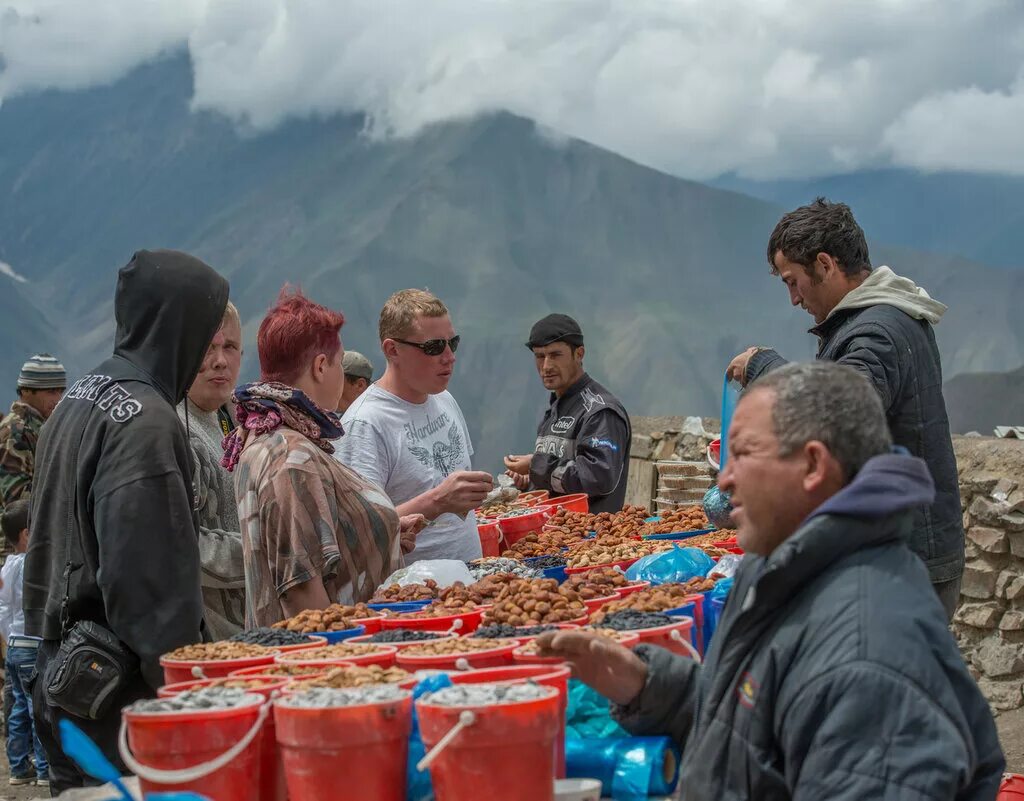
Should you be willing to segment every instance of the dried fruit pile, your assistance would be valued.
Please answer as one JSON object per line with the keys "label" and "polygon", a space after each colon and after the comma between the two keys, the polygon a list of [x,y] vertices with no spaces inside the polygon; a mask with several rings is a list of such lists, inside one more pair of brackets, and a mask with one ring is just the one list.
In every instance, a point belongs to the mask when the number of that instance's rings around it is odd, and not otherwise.
{"label": "dried fruit pile", "polygon": [[577,592],[568,588],[560,588],[554,579],[538,579],[534,580],[518,580],[510,583],[498,597],[493,606],[484,612],[483,625],[504,624],[515,626],[525,626],[546,623],[566,622],[578,619],[587,614],[586,607]]}
{"label": "dried fruit pile", "polygon": [[644,524],[639,531],[640,536],[648,536],[656,534],[666,534],[691,531],[713,528],[703,510],[700,506],[689,506],[679,508],[662,514],[660,522],[655,522]]}
{"label": "dried fruit pile", "polygon": [[422,584],[413,584],[403,585],[395,584],[378,588],[370,603],[396,603],[435,599],[439,597],[441,589],[433,579],[428,579]]}
{"label": "dried fruit pile", "polygon": [[273,649],[258,645],[226,641],[212,643],[201,643],[181,647],[165,655],[166,659],[176,661],[216,661],[240,659],[267,656],[275,653]]}

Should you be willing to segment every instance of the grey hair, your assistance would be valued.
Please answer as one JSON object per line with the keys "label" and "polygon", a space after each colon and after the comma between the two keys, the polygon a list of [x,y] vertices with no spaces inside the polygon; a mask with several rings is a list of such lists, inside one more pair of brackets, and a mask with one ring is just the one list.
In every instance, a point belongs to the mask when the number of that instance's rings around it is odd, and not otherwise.
{"label": "grey hair", "polygon": [[791,364],[765,375],[751,384],[750,389],[770,391],[774,396],[772,416],[774,432],[779,442],[780,457],[790,456],[810,441],[821,441],[842,467],[846,479],[850,480],[870,458],[891,451],[892,440],[881,401],[876,390],[866,378],[851,367],[825,362]]}

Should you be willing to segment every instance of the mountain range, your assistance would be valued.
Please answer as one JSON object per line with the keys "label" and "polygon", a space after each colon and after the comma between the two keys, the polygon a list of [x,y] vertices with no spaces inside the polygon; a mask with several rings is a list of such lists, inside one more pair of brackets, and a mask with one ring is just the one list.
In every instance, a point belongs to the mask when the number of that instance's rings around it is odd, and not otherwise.
{"label": "mountain range", "polygon": [[[381,362],[375,334],[378,311],[389,294],[404,287],[429,287],[447,302],[463,341],[452,389],[467,417],[481,469],[498,470],[502,453],[530,449],[537,419],[547,400],[524,344],[531,323],[551,310],[573,314],[587,334],[587,369],[621,398],[633,415],[717,414],[725,365],[748,344],[773,345],[792,358],[810,358],[814,351],[807,314],[789,307],[785,288],[769,272],[764,245],[784,205],[661,173],[579,140],[556,139],[527,120],[502,113],[430,127],[412,139],[373,140],[359,115],[291,121],[270,132],[251,132],[213,113],[191,111],[192,77],[187,56],[176,55],[141,67],[108,86],[73,92],[50,91],[7,101],[0,110],[0,255],[26,282],[0,275],[4,335],[0,379],[12,384],[24,355],[43,348],[59,354],[73,373],[87,369],[111,348],[115,273],[138,248],[173,247],[195,253],[228,277],[243,318],[246,346],[243,379],[257,375],[254,336],[261,317],[285,283],[298,284],[313,299],[346,313],[343,342]],[[1024,272],[992,268],[962,255],[963,247],[926,252],[872,238],[872,259],[916,280],[951,308],[937,329],[947,377],[973,371],[999,371],[1024,364]]]}

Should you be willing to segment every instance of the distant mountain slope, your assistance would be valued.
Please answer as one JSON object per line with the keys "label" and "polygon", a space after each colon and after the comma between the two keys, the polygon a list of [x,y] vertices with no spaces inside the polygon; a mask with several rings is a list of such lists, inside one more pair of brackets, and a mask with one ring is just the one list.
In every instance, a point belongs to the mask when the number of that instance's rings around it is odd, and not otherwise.
{"label": "distant mountain slope", "polygon": [[[345,345],[375,354],[378,310],[391,291],[410,286],[429,286],[449,304],[464,341],[453,389],[466,412],[481,467],[497,470],[502,453],[529,449],[545,396],[523,343],[532,321],[554,309],[576,315],[588,337],[587,367],[638,415],[718,413],[722,373],[730,357],[749,344],[773,344],[793,359],[813,356],[808,316],[789,307],[783,286],[769,274],[763,246],[782,209],[763,201],[665,175],[578,140],[557,145],[538,135],[530,122],[504,114],[429,129],[414,139],[373,143],[362,136],[358,117],[295,122],[259,137],[239,133],[220,117],[189,112],[191,80],[187,58],[178,57],[143,67],[111,86],[77,93],[50,93],[13,100],[0,109],[0,256],[32,280],[26,290],[47,315],[68,359],[84,368],[108,352],[113,328],[112,297],[116,271],[138,247],[179,247],[195,252],[228,276],[246,326],[246,375],[256,374],[254,335],[260,318],[285,281],[299,283],[313,298],[346,312]],[[874,256],[920,282],[953,308],[937,329],[948,375],[1024,363],[1024,325],[1016,314],[1024,295],[1018,275],[953,258],[875,247]]]}
{"label": "distant mountain slope", "polygon": [[746,193],[791,208],[808,202],[820,194],[850,204],[870,237],[880,241],[930,251],[958,254],[997,267],[1024,269],[1024,177],[966,173],[941,173],[925,174],[907,170],[887,169],[806,180],[758,182],[727,177],[714,182],[716,186]]}
{"label": "distant mountain slope", "polygon": [[976,431],[984,435],[991,435],[995,426],[1010,425],[1024,425],[1024,366],[1014,370],[996,373],[964,373],[953,378],[946,383],[944,389],[951,429],[955,434]]}

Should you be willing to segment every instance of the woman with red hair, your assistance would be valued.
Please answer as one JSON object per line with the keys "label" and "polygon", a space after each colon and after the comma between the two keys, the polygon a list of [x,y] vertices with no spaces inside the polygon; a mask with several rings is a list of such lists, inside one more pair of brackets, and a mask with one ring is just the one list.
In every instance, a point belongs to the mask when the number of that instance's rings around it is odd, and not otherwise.
{"label": "woman with red hair", "polygon": [[[335,411],[343,390],[343,350],[339,334],[345,317],[286,288],[260,325],[257,338],[262,380],[239,387],[234,394],[239,427],[225,442],[224,466],[233,471],[243,544],[246,586],[246,628],[269,626],[306,609],[322,609],[333,603],[366,602],[389,574],[402,565],[400,521],[392,503],[382,490],[332,458],[332,441],[344,435]],[[425,523],[419,514],[401,520],[410,537]]]}

